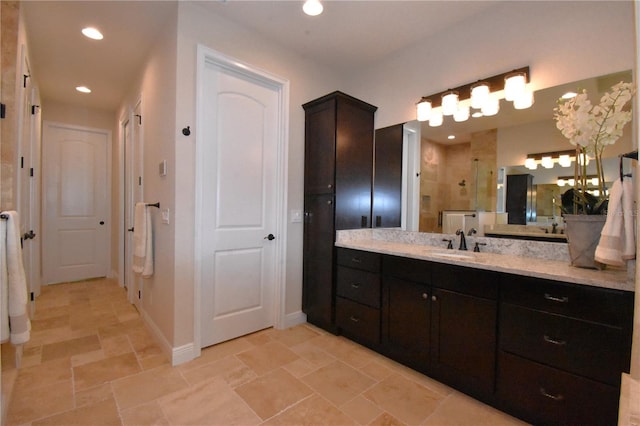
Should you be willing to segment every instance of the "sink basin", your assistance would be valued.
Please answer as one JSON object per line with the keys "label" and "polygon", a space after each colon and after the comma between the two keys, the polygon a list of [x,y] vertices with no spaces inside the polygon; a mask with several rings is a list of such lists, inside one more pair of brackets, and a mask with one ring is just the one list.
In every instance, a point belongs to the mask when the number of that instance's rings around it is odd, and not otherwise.
{"label": "sink basin", "polygon": [[458,252],[450,251],[433,251],[432,250],[428,251],[429,256],[430,255],[438,256],[456,259],[467,260],[474,259],[475,257],[471,254],[467,254]]}

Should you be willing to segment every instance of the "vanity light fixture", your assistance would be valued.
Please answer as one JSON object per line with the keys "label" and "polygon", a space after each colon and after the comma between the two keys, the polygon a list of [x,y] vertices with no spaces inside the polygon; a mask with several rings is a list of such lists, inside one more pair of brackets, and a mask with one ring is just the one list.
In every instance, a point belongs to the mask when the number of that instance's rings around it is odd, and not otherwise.
{"label": "vanity light fixture", "polygon": [[104,38],[102,33],[97,29],[93,27],[86,27],[81,30],[82,34],[91,39],[96,40],[101,40]]}
{"label": "vanity light fixture", "polygon": [[445,116],[453,116],[458,109],[459,94],[456,90],[451,90],[442,94],[442,114]]}
{"label": "vanity light fixture", "polygon": [[[557,179],[557,185],[562,187],[566,185],[571,186],[575,186],[575,178],[572,176],[559,176]],[[588,186],[590,185],[594,187],[598,187],[599,181],[597,175],[586,175],[586,182]],[[589,191],[592,193],[593,195],[593,191]]]}
{"label": "vanity light fixture", "polygon": [[569,167],[576,157],[576,153],[575,150],[567,150],[565,151],[559,151],[542,153],[528,154],[525,160],[524,165],[527,169],[534,170],[540,165],[545,168],[553,168],[556,162],[562,167]]}
{"label": "vanity light fixture", "polygon": [[489,101],[490,88],[488,83],[484,82],[478,82],[471,86],[471,107],[476,109],[480,109],[485,103]]}
{"label": "vanity light fixture", "polygon": [[[470,106],[470,117],[490,116],[497,114],[500,108],[500,100],[505,98],[507,88],[510,95],[507,99],[513,100],[515,109],[522,109],[530,107],[533,103],[533,93],[527,85],[530,80],[530,74],[529,67],[527,66],[515,70],[496,75],[431,95],[422,97],[416,106],[419,121],[426,116],[422,110],[424,101],[430,101],[432,111],[440,107],[442,113],[434,115],[434,123],[431,123],[431,117],[428,118],[431,126],[441,126],[441,115],[452,116],[461,108],[461,104]],[[461,118],[467,113],[458,113],[458,121],[462,121]]]}
{"label": "vanity light fixture", "polygon": [[456,136],[454,135],[448,135],[447,138],[448,140],[452,140],[456,139]]}
{"label": "vanity light fixture", "polygon": [[425,121],[429,120],[431,113],[432,108],[431,103],[431,101],[427,100],[423,100],[417,104],[417,120],[423,122],[421,121]]}
{"label": "vanity light fixture", "polygon": [[520,72],[513,72],[505,76],[505,82],[504,86],[505,98],[508,101],[513,101],[517,99],[525,93],[526,87],[527,77],[526,73]]}
{"label": "vanity light fixture", "polygon": [[320,0],[306,0],[303,5],[303,9],[304,13],[310,16],[315,16],[320,15],[323,11],[323,6]]}
{"label": "vanity light fixture", "polygon": [[440,108],[435,108],[437,109],[432,109],[431,114],[429,120],[429,126],[433,127],[437,127],[442,125],[443,123],[443,118],[442,109]]}
{"label": "vanity light fixture", "polygon": [[470,108],[467,106],[463,106],[461,105],[454,113],[453,115],[454,121],[458,122],[462,122],[468,120],[470,115]]}

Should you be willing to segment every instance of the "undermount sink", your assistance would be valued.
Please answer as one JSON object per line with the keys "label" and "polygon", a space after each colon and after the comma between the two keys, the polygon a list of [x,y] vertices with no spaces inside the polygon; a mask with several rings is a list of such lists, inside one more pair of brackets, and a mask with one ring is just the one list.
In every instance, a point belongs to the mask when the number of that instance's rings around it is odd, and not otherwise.
{"label": "undermount sink", "polygon": [[475,257],[471,254],[467,254],[458,252],[450,251],[443,251],[429,250],[428,253],[430,255],[445,257],[447,257],[457,259],[474,259]]}

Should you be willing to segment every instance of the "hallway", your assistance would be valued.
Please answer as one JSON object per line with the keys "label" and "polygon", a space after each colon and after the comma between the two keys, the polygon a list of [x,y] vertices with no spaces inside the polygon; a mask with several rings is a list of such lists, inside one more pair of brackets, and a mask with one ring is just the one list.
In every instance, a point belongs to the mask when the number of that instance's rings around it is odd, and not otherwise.
{"label": "hallway", "polygon": [[7,425],[299,425],[305,424],[356,425],[517,425],[521,422],[343,338],[334,336],[309,325],[302,325],[286,330],[267,330],[204,349],[200,358],[176,367],[169,365],[134,308],[126,299],[126,292],[112,280],[100,279],[90,281],[46,286],[38,299],[31,340],[25,347],[21,369],[15,371],[12,346],[2,345],[2,381],[16,380],[7,415]]}

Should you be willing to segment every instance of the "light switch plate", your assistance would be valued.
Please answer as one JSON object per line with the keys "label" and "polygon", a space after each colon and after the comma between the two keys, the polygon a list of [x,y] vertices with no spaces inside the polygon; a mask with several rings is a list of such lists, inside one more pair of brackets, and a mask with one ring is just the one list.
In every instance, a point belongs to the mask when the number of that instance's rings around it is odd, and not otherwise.
{"label": "light switch plate", "polygon": [[290,215],[290,219],[291,223],[298,223],[302,222],[302,211],[300,210],[291,210]]}
{"label": "light switch plate", "polygon": [[167,175],[167,160],[162,160],[159,164],[159,174],[162,178],[163,177]]}
{"label": "light switch plate", "polygon": [[166,209],[162,209],[161,213],[162,219],[162,223],[167,224],[171,223],[170,222],[170,211],[167,207]]}

